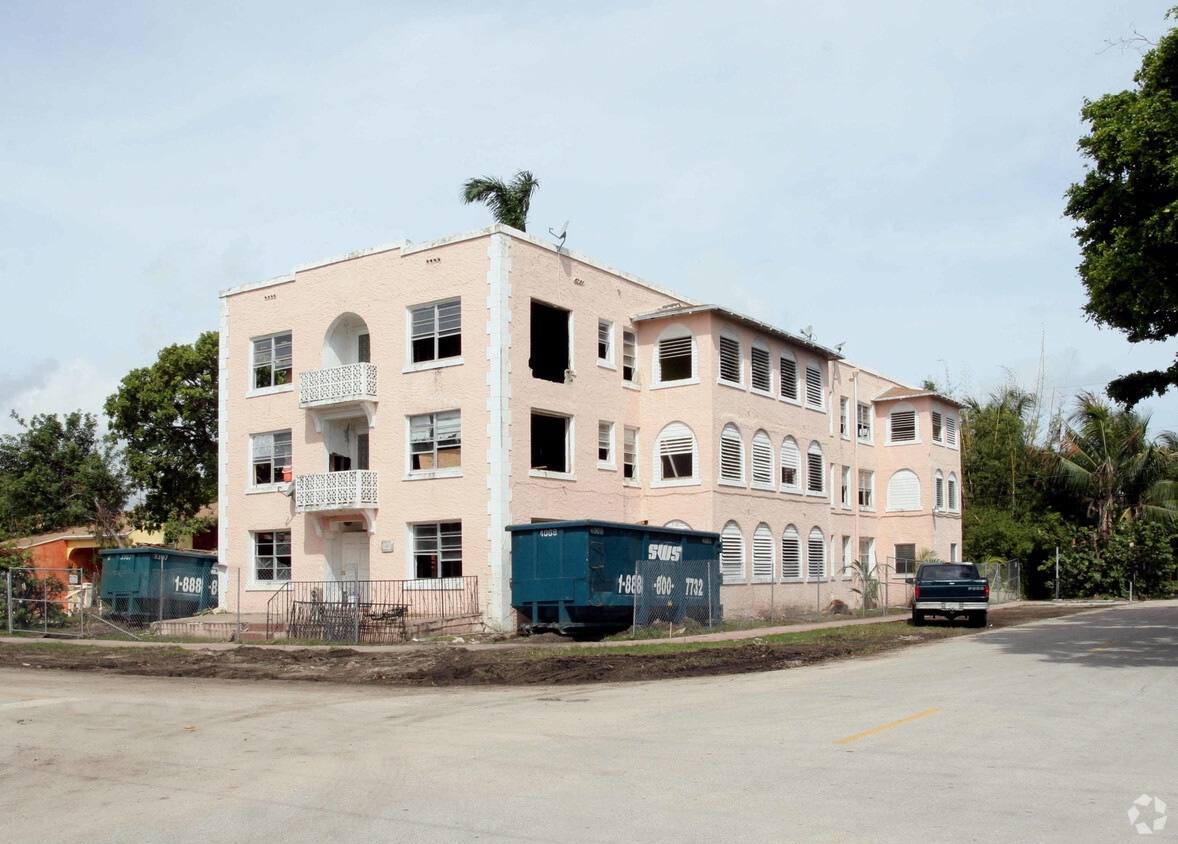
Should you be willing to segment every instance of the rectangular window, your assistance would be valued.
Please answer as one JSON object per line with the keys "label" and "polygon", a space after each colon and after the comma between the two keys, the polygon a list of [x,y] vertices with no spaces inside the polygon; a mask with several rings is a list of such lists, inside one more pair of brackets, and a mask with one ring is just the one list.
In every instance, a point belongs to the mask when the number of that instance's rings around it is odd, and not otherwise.
{"label": "rectangular window", "polygon": [[772,391],[771,376],[771,368],[770,355],[768,350],[754,345],[751,350],[751,385],[754,390],[768,393]]}
{"label": "rectangular window", "polygon": [[914,410],[905,410],[903,411],[894,411],[890,416],[890,442],[915,442],[917,437],[916,420],[916,414]]}
{"label": "rectangular window", "polygon": [[531,416],[531,468],[535,470],[562,473],[571,473],[569,438],[569,417],[533,412]]}
{"label": "rectangular window", "polygon": [[409,417],[410,463],[409,467],[410,473],[427,472],[443,469],[455,469],[461,466],[461,415],[459,410],[425,414]]}
{"label": "rectangular window", "polygon": [[612,468],[614,463],[613,450],[613,422],[599,421],[598,446],[598,461],[599,465],[606,465]]}
{"label": "rectangular window", "polygon": [[944,478],[939,474],[934,477],[934,505],[935,509],[940,510],[944,509]]}
{"label": "rectangular window", "polygon": [[847,535],[842,535],[842,558],[843,576],[847,578],[851,577],[853,567],[852,544],[852,537]]}
{"label": "rectangular window", "polygon": [[945,426],[946,442],[949,447],[957,447],[957,433],[956,418],[946,416],[945,421]]}
{"label": "rectangular window", "polygon": [[875,568],[874,551],[874,538],[868,537],[861,537],[859,541],[859,561],[865,565],[867,571],[874,572]]}
{"label": "rectangular window", "polygon": [[438,303],[410,308],[411,338],[411,357],[413,363],[421,363],[461,356],[461,309],[460,300],[455,299]]}
{"label": "rectangular window", "polygon": [[613,345],[613,326],[612,322],[605,320],[599,320],[597,346],[597,356],[600,363],[613,364],[614,360]]}
{"label": "rectangular window", "polygon": [[954,511],[958,510],[957,495],[957,487],[955,477],[951,475],[947,481],[947,490],[948,506],[949,510]]}
{"label": "rectangular window", "polygon": [[781,394],[782,398],[792,401],[798,401],[798,373],[796,360],[791,357],[784,357],[780,358],[780,368]]}
{"label": "rectangular window", "polygon": [[666,382],[689,379],[693,377],[693,361],[692,336],[661,339],[658,344],[659,376],[660,382]]}
{"label": "rectangular window", "polygon": [[261,582],[283,582],[291,580],[291,531],[264,531],[254,533],[254,564],[255,580]]}
{"label": "rectangular window", "polygon": [[254,389],[261,389],[293,383],[292,352],[292,334],[288,332],[252,340],[252,347],[254,380],[253,385]]}
{"label": "rectangular window", "polygon": [[915,573],[916,565],[916,548],[915,544],[896,544],[894,547],[895,571],[896,575],[911,575]]}
{"label": "rectangular window", "polygon": [[955,543],[950,543],[950,553],[949,562],[958,562],[958,545]]}
{"label": "rectangular window", "polygon": [[857,427],[857,436],[859,440],[870,441],[872,438],[872,409],[870,405],[863,403],[857,403],[856,411]]}
{"label": "rectangular window", "polygon": [[858,473],[858,502],[860,507],[866,508],[870,508],[874,507],[873,494],[873,472],[868,470],[860,470]]}
{"label": "rectangular window", "polygon": [[370,334],[364,333],[357,336],[357,361],[363,363],[371,362]]}
{"label": "rectangular window", "polygon": [[839,427],[840,435],[845,438],[850,438],[849,403],[848,397],[840,397],[840,404]]}
{"label": "rectangular window", "polygon": [[532,300],[531,308],[529,365],[533,378],[560,383],[565,383],[566,374],[571,367],[570,359],[570,311],[554,307]]}
{"label": "rectangular window", "polygon": [[821,370],[817,366],[807,365],[805,374],[806,376],[806,406],[817,409],[824,409],[823,382]]}
{"label": "rectangular window", "polygon": [[791,526],[782,537],[782,579],[801,579],[802,575],[801,564],[801,547],[800,539]]}
{"label": "rectangular window", "polygon": [[462,545],[461,522],[442,523],[413,525],[414,577],[421,579],[432,579],[462,576]]}
{"label": "rectangular window", "polygon": [[932,411],[931,416],[932,438],[934,442],[939,443],[943,442],[943,433],[942,414],[937,411]]}
{"label": "rectangular window", "polygon": [[809,492],[816,493],[822,493],[825,489],[824,479],[825,469],[822,453],[811,452],[807,454],[807,488]]}
{"label": "rectangular window", "polygon": [[840,502],[843,507],[850,507],[850,498],[851,468],[843,465],[841,473],[841,487]]}
{"label": "rectangular window", "polygon": [[638,480],[637,438],[638,430],[627,426],[624,431],[623,477],[627,480]]}
{"label": "rectangular window", "polygon": [[289,481],[292,479],[291,442],[291,431],[276,432],[251,436],[251,445],[253,469],[253,485],[258,486]]}
{"label": "rectangular window", "polygon": [[636,333],[632,331],[623,329],[623,366],[622,373],[623,381],[633,383],[637,381],[636,366],[637,355],[636,346]]}
{"label": "rectangular window", "polygon": [[729,337],[721,336],[719,342],[720,365],[719,380],[734,384],[741,384],[741,376],[740,344],[738,340]]}

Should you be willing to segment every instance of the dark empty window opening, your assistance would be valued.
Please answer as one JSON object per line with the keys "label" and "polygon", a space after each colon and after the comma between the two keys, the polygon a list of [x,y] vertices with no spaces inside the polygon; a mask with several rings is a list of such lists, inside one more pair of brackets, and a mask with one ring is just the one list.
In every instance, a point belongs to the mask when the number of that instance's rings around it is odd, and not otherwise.
{"label": "dark empty window opening", "polygon": [[569,368],[569,311],[549,306],[539,302],[531,301],[530,352],[529,364],[534,378],[560,383],[564,383],[566,372]]}
{"label": "dark empty window opening", "polygon": [[531,415],[531,469],[564,473],[569,472],[567,440],[568,418],[536,413]]}

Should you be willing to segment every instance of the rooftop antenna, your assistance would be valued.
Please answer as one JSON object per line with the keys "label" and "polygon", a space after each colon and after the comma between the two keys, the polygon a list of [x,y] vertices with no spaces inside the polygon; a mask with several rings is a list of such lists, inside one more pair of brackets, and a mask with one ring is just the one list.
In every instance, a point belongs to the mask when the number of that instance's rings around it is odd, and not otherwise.
{"label": "rooftop antenna", "polygon": [[567,219],[558,232],[549,227],[549,232],[552,236],[559,239],[557,246],[558,251],[562,250],[566,238],[569,222]]}

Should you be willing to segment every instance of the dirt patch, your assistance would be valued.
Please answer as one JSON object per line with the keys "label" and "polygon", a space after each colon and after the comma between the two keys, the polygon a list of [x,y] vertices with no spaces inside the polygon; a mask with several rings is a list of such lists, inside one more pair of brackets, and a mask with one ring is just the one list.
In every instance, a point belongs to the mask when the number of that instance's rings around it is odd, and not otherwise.
{"label": "dirt patch", "polygon": [[[39,643],[0,645],[0,667],[97,671],[136,675],[261,680],[287,680],[419,686],[567,684],[667,679],[776,670],[872,653],[977,631],[935,620],[918,629],[898,619],[897,623],[834,628],[785,641],[770,638],[732,641],[692,647],[635,643],[624,648],[574,648],[556,637],[557,642],[533,641],[534,647],[472,649],[453,645],[414,646],[380,651],[346,648],[285,650],[245,646],[227,650],[183,649],[175,647],[129,648]],[[998,628],[1080,612],[1089,607],[1024,605],[990,610],[990,628]]]}

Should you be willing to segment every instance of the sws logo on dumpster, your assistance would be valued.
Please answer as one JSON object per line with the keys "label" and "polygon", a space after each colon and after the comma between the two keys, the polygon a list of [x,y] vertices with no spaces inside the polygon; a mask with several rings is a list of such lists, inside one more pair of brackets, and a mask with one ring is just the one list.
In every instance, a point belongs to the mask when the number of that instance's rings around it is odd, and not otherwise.
{"label": "sws logo on dumpster", "polygon": [[678,562],[681,560],[682,548],[678,546],[669,544],[659,544],[651,543],[648,548],[648,561],[658,560],[666,562]]}

